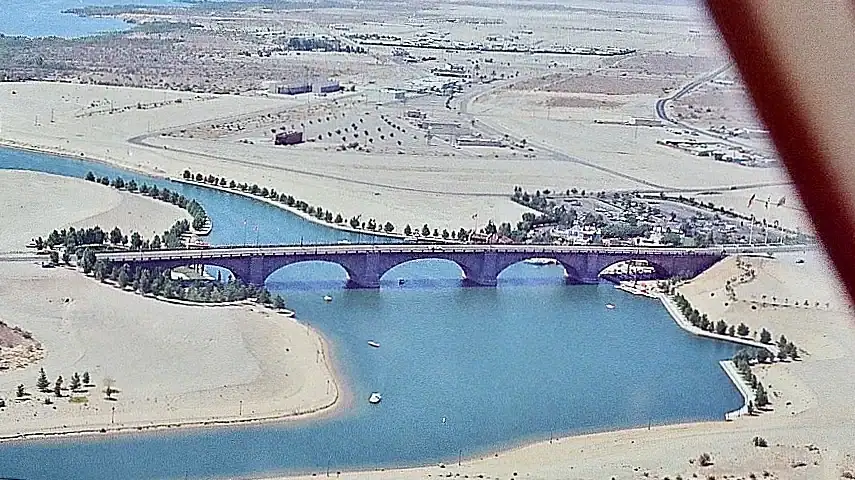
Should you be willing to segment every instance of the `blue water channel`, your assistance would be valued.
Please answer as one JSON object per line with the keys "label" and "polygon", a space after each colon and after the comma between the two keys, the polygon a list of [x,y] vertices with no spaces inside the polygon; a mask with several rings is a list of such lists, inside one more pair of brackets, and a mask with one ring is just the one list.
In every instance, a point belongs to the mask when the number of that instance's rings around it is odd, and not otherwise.
{"label": "blue water channel", "polygon": [[128,29],[130,25],[118,19],[110,18],[79,17],[75,15],[62,13],[64,10],[89,6],[109,6],[127,4],[160,5],[176,4],[173,0],[143,0],[137,1],[115,0],[3,0],[0,3],[0,33],[9,36],[45,37],[49,36],[68,37],[81,37],[98,33]]}
{"label": "blue water channel", "polygon": [[[565,286],[560,267],[512,266],[501,275],[498,288],[461,288],[459,266],[440,260],[405,263],[385,274],[380,290],[347,290],[345,271],[332,263],[305,263],[284,267],[268,279],[267,288],[283,294],[300,319],[320,329],[330,342],[334,359],[355,402],[335,417],[302,422],[15,443],[0,445],[0,476],[34,479],[63,478],[195,478],[260,475],[423,464],[482,454],[528,441],[573,433],[698,420],[716,420],[742,403],[739,395],[716,362],[733,356],[735,345],[697,338],[679,330],[658,302],[625,294],[609,285]],[[244,218],[259,226],[260,243],[371,241],[367,236],[349,235],[312,224],[274,207],[243,197],[192,186],[181,186],[78,160],[0,149],[0,168],[19,168],[80,177],[90,170],[99,175],[121,176],[172,188],[201,202],[214,220],[213,244],[244,243]],[[381,405],[371,407],[365,399],[374,390],[384,393]],[[367,339],[381,342],[379,350],[366,346]],[[325,293],[335,297],[332,303],[321,300]]]}

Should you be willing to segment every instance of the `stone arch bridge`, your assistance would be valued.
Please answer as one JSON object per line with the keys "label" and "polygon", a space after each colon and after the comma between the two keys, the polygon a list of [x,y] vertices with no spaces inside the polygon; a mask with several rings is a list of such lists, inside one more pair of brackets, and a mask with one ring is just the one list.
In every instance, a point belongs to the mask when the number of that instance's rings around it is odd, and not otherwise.
{"label": "stone arch bridge", "polygon": [[691,278],[702,272],[726,256],[726,251],[719,249],[641,248],[537,245],[463,245],[386,244],[376,245],[263,246],[259,247],[218,247],[194,250],[170,250],[98,253],[96,258],[111,263],[127,264],[132,268],[168,269],[180,266],[199,265],[217,266],[230,270],[236,278],[253,285],[262,285],[271,274],[282,267],[299,262],[320,261],[336,263],[348,273],[350,287],[377,288],[384,273],[396,266],[413,260],[440,259],[452,261],[461,268],[467,283],[480,286],[495,286],[499,274],[506,268],[516,263],[533,258],[545,258],[554,259],[563,266],[569,283],[598,283],[600,272],[611,265],[628,260],[644,260],[655,269],[658,278]]}

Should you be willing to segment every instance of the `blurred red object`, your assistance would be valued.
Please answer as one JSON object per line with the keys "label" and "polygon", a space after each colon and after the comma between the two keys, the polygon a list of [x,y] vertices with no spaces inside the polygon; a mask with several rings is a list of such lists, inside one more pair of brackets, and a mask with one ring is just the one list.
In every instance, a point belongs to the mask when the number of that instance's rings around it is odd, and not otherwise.
{"label": "blurred red object", "polygon": [[814,224],[815,228],[839,274],[851,299],[855,302],[855,13],[853,0],[825,0],[818,2],[787,0],[707,0],[708,8],[718,27],[750,92],[760,117],[764,122]]}

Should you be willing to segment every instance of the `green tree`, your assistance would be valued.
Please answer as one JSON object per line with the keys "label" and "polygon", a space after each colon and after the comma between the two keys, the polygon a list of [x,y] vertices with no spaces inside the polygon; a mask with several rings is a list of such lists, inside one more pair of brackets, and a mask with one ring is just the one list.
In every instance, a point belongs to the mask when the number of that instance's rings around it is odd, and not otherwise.
{"label": "green tree", "polygon": [[65,250],[62,254],[62,262],[67,265],[70,265],[71,260],[71,256],[68,251],[69,250]]}
{"label": "green tree", "polygon": [[753,415],[755,414],[755,410],[754,403],[753,401],[749,401],[747,407],[747,411],[748,415]]}
{"label": "green tree", "polygon": [[757,350],[757,358],[758,362],[765,363],[771,360],[772,356],[770,352],[766,349],[762,348]]}
{"label": "green tree", "polygon": [[788,341],[784,335],[781,335],[781,336],[777,343],[779,350],[786,350],[789,342]]}
{"label": "green tree", "polygon": [[735,326],[731,325],[728,327],[727,334],[729,336],[735,336]]}
{"label": "green tree", "polygon": [[754,403],[756,406],[761,408],[769,404],[768,396],[762,384],[758,383],[756,389]]}
{"label": "green tree", "polygon": [[142,238],[138,232],[134,231],[131,236],[130,240],[131,248],[134,250],[141,250],[142,242]]}
{"label": "green tree", "polygon": [[83,385],[90,385],[90,376],[88,371],[85,371],[82,377],[82,381]]}
{"label": "green tree", "polygon": [[281,295],[277,294],[273,299],[273,306],[278,309],[284,309],[285,307],[285,302]]}
{"label": "green tree", "polygon": [[53,265],[58,265],[59,263],[59,253],[55,250],[51,250],[49,255],[50,259],[50,263]]}
{"label": "green tree", "polygon": [[408,224],[407,224],[404,229],[403,233],[407,236],[411,236],[412,234],[412,229],[410,225]]}
{"label": "green tree", "polygon": [[192,178],[192,174],[189,170],[185,169],[183,173],[183,178],[186,180],[188,180]]}
{"label": "green tree", "polygon": [[25,395],[24,386],[23,384],[19,384],[17,387],[16,394],[18,398],[24,397]]}
{"label": "green tree", "polygon": [[124,289],[128,284],[130,280],[129,274],[127,269],[123,267],[120,270],[117,278],[118,286]]}
{"label": "green tree", "polygon": [[429,237],[431,232],[427,224],[424,224],[421,231],[423,237]]}
{"label": "green tree", "polygon": [[761,343],[768,344],[770,344],[772,339],[771,333],[764,328],[763,328],[760,335],[760,339]]}
{"label": "green tree", "polygon": [[743,323],[740,323],[737,329],[737,334],[742,337],[747,336],[749,335],[750,331],[749,327]]}
{"label": "green tree", "polygon": [[72,392],[77,390],[79,389],[81,385],[81,381],[80,377],[76,371],[72,376],[70,381],[69,388]]}
{"label": "green tree", "polygon": [[257,302],[262,304],[266,304],[270,303],[271,299],[271,297],[269,291],[265,288],[261,288],[257,296]]}
{"label": "green tree", "polygon": [[155,235],[151,243],[151,249],[156,250],[158,250],[162,248],[162,246],[161,239],[159,235]]}
{"label": "green tree", "polygon": [[341,214],[339,213],[335,215],[334,223],[339,224],[344,222],[344,220]]}
{"label": "green tree", "polygon": [[797,360],[799,357],[798,349],[797,348],[793,342],[789,342],[786,349],[787,353],[793,360]]}
{"label": "green tree", "polygon": [[386,233],[390,233],[394,231],[394,225],[390,222],[387,221],[384,226],[384,230]]}
{"label": "green tree", "polygon": [[92,182],[96,182],[96,178],[93,172],[90,171],[86,173],[85,180]]}
{"label": "green tree", "polygon": [[150,273],[147,269],[143,269],[140,275],[138,286],[141,293],[146,294],[151,293],[152,289],[152,282]]}
{"label": "green tree", "polygon": [[113,244],[117,244],[121,243],[123,237],[121,229],[117,226],[110,232],[110,242]]}
{"label": "green tree", "polygon": [[61,391],[63,381],[62,376],[59,376],[56,381],[54,386],[54,390],[53,391],[56,397],[60,397],[62,396]]}
{"label": "green tree", "polygon": [[40,368],[39,375],[37,381],[37,385],[38,390],[43,391],[47,391],[50,386],[50,383],[43,368]]}
{"label": "green tree", "polygon": [[442,232],[442,238],[445,239],[449,239],[450,235],[450,234],[447,229],[444,229]]}
{"label": "green tree", "polygon": [[727,324],[721,319],[716,323],[715,328],[716,333],[720,335],[724,335],[726,333],[727,329]]}

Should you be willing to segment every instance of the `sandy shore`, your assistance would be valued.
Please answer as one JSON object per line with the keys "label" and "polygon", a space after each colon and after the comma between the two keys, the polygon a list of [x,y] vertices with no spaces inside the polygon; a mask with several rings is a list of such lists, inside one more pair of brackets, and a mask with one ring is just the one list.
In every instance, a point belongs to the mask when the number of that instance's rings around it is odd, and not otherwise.
{"label": "sandy shore", "polygon": [[[749,478],[751,473],[762,479],[765,472],[776,479],[837,479],[855,467],[850,453],[855,447],[855,424],[848,399],[855,390],[855,355],[855,338],[847,301],[842,297],[822,255],[786,255],[776,259],[742,258],[758,272],[753,280],[735,287],[737,298],[745,298],[724,308],[720,294],[709,293],[723,291],[725,282],[741,271],[733,258],[722,262],[679,289],[692,303],[715,319],[722,318],[733,325],[743,321],[753,330],[766,327],[776,336],[784,334],[803,350],[803,360],[796,362],[782,362],[755,368],[758,377],[771,393],[772,409],[755,416],[743,416],[731,421],[682,424],[584,435],[540,442],[506,451],[465,459],[460,466],[451,458],[443,465],[342,473],[341,479],[420,479],[440,477],[469,478],[597,479],[686,478]],[[811,300],[822,297],[830,302],[829,308],[761,307],[755,310],[750,307],[752,295],[780,296],[793,291],[810,292]],[[701,468],[695,460],[704,452],[711,454],[713,465]],[[752,440],[756,435],[765,438],[770,447],[762,448],[753,446]],[[309,479],[314,477],[307,475],[281,478]]]}
{"label": "sandy shore", "polygon": [[[340,397],[340,385],[335,381],[328,346],[316,331],[273,311],[250,306],[208,308],[165,303],[102,284],[68,268],[42,269],[34,262],[0,262],[0,319],[29,331],[45,347],[45,360],[26,368],[0,373],[0,396],[8,401],[0,427],[0,439],[84,432],[121,431],[268,420],[328,412]],[[4,212],[16,213],[4,218],[14,235],[2,236],[2,250],[21,250],[28,239],[65,225],[86,226],[109,223],[125,228],[159,232],[187,214],[176,206],[79,180],[27,172],[0,171],[0,178],[6,184],[20,183],[39,187],[32,189],[2,189],[0,200]],[[39,368],[44,368],[52,384],[59,374],[67,385],[73,373],[89,372],[93,385],[78,392],[63,391],[61,399],[35,388]],[[113,401],[105,399],[104,388],[110,380],[118,391]],[[26,397],[16,400],[16,385],[25,384]],[[71,402],[71,396],[87,399],[82,403]],[[48,397],[54,404],[43,404]]]}

